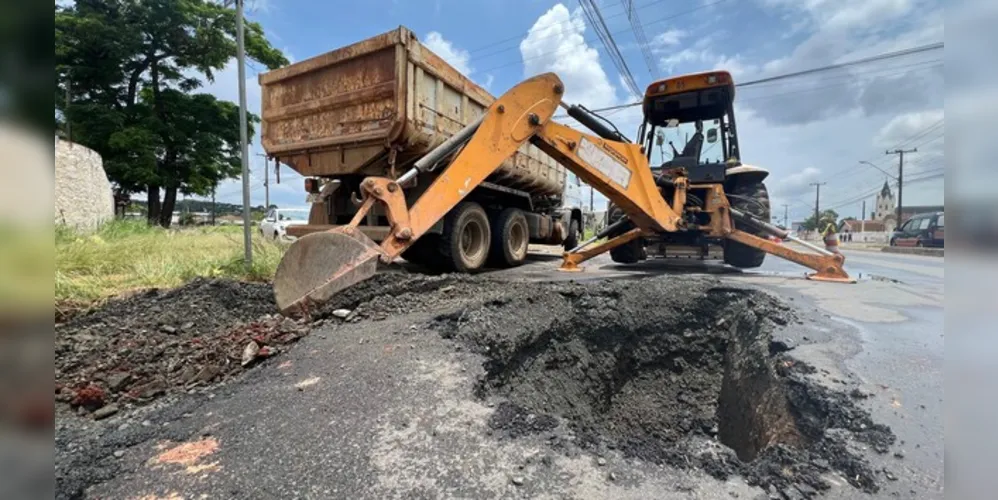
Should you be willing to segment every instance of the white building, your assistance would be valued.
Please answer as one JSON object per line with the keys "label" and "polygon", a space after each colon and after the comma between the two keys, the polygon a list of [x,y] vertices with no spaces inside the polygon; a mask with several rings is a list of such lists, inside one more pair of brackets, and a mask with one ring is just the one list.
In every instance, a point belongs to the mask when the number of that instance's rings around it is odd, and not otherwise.
{"label": "white building", "polygon": [[886,179],[880,192],[877,194],[875,207],[872,220],[883,221],[888,215],[896,217],[896,200]]}

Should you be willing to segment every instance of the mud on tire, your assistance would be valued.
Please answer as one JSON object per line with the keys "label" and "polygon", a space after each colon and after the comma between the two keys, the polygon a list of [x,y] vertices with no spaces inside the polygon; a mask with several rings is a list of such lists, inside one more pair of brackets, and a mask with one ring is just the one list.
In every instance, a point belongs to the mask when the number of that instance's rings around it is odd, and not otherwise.
{"label": "mud on tire", "polygon": [[[761,220],[768,222],[770,218],[770,203],[767,189],[761,181],[737,183],[731,190],[729,200],[731,207],[750,214]],[[739,268],[754,268],[762,265],[766,255],[764,251],[727,239],[724,243],[724,263]],[[752,228],[734,221],[735,228],[763,238],[767,236]]]}
{"label": "mud on tire", "polygon": [[[643,238],[638,238],[622,245],[616,247],[610,250],[610,257],[615,263],[628,264],[636,263],[643,258]],[[620,208],[610,204],[608,211],[608,224],[615,223],[626,215]],[[620,235],[634,227],[633,223],[627,223],[624,227],[607,236],[612,238]]]}
{"label": "mud on tire", "polygon": [[526,217],[520,209],[514,208],[505,208],[492,220],[491,229],[491,247],[489,253],[489,264],[498,267],[514,267],[523,263],[526,257],[529,241],[529,229]]}
{"label": "mud on tire", "polygon": [[443,263],[450,269],[460,272],[466,272],[478,269],[484,264],[488,256],[491,243],[491,234],[489,221],[486,212],[477,202],[462,202],[447,214],[444,220],[444,226],[440,241],[440,247]]}

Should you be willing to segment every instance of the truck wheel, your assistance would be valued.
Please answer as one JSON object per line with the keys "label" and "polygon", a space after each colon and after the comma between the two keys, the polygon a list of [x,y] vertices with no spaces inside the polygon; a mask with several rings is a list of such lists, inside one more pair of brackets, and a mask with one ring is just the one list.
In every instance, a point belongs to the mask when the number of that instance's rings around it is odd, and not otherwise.
{"label": "truck wheel", "polygon": [[562,247],[567,251],[572,249],[578,246],[580,233],[579,222],[573,218],[569,224],[568,230]]}
{"label": "truck wheel", "polygon": [[500,212],[491,225],[491,237],[490,262],[496,267],[514,267],[523,263],[526,257],[529,243],[529,231],[526,218],[522,211],[516,208],[508,208]]}
{"label": "truck wheel", "polygon": [[[770,206],[768,192],[765,186],[762,182],[737,183],[730,192],[729,202],[733,208],[750,214],[763,221],[770,221]],[[766,255],[764,251],[727,239],[724,243],[723,254],[725,263],[738,268],[755,268],[762,265]],[[735,221],[735,228],[763,238],[767,238],[767,235]]]}
{"label": "truck wheel", "polygon": [[443,232],[441,239],[441,252],[447,265],[456,271],[463,272],[475,270],[481,267],[488,257],[491,240],[490,226],[486,212],[477,202],[463,202],[449,212],[445,218]]}
{"label": "truck wheel", "polygon": [[[613,262],[624,264],[631,264],[636,263],[642,258],[643,246],[643,238],[638,238],[622,245],[616,247],[610,250],[610,257]],[[608,215],[608,224],[615,223],[626,215],[621,209],[613,205],[610,205]],[[631,223],[628,223],[622,228],[607,236],[612,238],[631,230],[635,226]]]}

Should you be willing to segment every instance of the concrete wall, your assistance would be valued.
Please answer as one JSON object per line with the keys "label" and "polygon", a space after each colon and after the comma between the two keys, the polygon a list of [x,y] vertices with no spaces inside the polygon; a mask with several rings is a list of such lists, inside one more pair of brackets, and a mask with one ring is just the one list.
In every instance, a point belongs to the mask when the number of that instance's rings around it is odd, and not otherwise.
{"label": "concrete wall", "polygon": [[80,145],[71,143],[57,138],[55,146],[55,224],[64,224],[85,231],[94,230],[102,223],[114,218],[114,204],[111,186],[104,170],[101,157],[95,152]]}

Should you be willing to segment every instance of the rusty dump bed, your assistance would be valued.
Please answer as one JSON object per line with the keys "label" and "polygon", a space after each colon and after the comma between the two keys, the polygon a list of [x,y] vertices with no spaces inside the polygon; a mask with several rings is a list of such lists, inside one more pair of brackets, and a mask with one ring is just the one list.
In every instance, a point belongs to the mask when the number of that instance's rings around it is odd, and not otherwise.
{"label": "rusty dump bed", "polygon": [[[414,161],[482,114],[494,97],[423,46],[408,28],[401,28],[259,76],[262,92],[262,142],[265,152],[304,176],[334,177],[351,174],[399,176]],[[534,146],[525,145],[487,180],[496,184],[525,191],[535,196],[561,196],[565,178],[565,169]]]}

